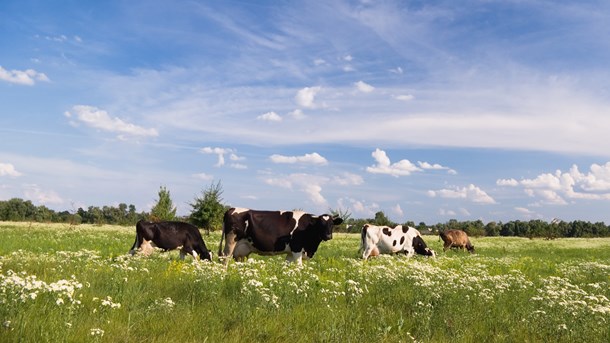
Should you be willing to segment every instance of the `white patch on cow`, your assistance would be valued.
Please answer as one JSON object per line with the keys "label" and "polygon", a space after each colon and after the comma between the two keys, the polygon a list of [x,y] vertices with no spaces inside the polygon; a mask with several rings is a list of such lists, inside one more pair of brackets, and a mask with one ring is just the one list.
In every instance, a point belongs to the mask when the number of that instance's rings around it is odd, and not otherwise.
{"label": "white patch on cow", "polygon": [[234,208],[234,212],[232,213],[237,214],[241,213],[251,210],[247,208]]}
{"label": "white patch on cow", "polygon": [[327,221],[331,219],[332,218],[328,215],[323,215],[321,218],[325,221]]}
{"label": "white patch on cow", "polygon": [[197,252],[193,251],[192,252],[192,253],[194,260],[198,260],[198,256]]}
{"label": "white patch on cow", "polygon": [[151,254],[156,246],[152,241],[150,241],[143,239],[142,243],[140,247],[141,250],[144,255],[147,256]]}
{"label": "white patch on cow", "polygon": [[293,219],[295,219],[295,227],[291,230],[290,234],[291,236],[298,227],[300,218],[307,213],[303,212],[304,211],[293,211]]}
{"label": "white patch on cow", "polygon": [[[413,246],[413,239],[418,236],[422,236],[419,231],[412,227],[407,227],[407,232],[403,232],[403,228],[400,225],[393,228],[385,226],[377,226],[368,224],[364,241],[364,246],[363,259],[366,259],[370,256],[374,256],[378,254],[389,254],[403,251],[407,253],[407,257],[412,257],[415,253]],[[384,233],[384,229],[390,232],[390,236]]]}

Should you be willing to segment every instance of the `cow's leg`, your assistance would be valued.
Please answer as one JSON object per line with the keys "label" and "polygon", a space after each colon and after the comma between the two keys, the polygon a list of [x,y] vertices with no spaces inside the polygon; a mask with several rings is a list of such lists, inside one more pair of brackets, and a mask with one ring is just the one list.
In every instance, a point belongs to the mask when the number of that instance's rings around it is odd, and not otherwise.
{"label": "cow's leg", "polygon": [[236,244],[236,234],[232,231],[225,234],[225,245],[222,254],[224,258],[224,264],[228,266],[229,259],[233,256],[233,252],[235,248]]}
{"label": "cow's leg", "polygon": [[295,252],[291,251],[291,252],[287,254],[287,258],[286,260],[290,262],[295,262],[298,264],[296,265],[302,266],[302,260],[303,252],[301,251]]}

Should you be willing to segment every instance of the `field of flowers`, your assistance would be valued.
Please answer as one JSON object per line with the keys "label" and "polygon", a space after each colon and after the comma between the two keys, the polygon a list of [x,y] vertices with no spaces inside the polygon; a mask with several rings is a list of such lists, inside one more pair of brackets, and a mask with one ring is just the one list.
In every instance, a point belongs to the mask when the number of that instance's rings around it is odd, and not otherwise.
{"label": "field of flowers", "polygon": [[[134,240],[135,229],[131,227],[16,223],[0,223],[0,342],[130,342],[153,341],[186,342],[380,342],[610,342],[610,239],[581,239],[533,240],[518,238],[471,238],[479,253],[472,255],[457,251],[443,252],[437,237],[426,237],[426,242],[439,253],[437,258],[382,256],[365,262],[358,258],[359,235],[336,234],[332,241],[323,243],[314,259],[306,261],[302,267],[285,263],[282,257],[254,257],[243,263],[232,262],[227,269],[218,262],[193,262],[190,257],[181,262],[177,253],[156,253],[149,257],[126,255]],[[219,233],[203,236],[209,248],[217,252]]]}

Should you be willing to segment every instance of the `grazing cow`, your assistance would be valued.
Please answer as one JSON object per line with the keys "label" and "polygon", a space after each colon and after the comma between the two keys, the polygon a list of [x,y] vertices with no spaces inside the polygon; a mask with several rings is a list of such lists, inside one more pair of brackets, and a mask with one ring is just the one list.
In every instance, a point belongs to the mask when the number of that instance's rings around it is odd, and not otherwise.
{"label": "grazing cow", "polygon": [[387,226],[377,226],[369,224],[365,224],[361,231],[361,246],[362,256],[365,260],[370,256],[377,256],[381,254],[388,254],[400,252],[406,253],[409,258],[416,253],[422,255],[435,257],[435,252],[427,247],[419,231],[412,227],[401,225],[391,228]]}
{"label": "grazing cow", "polygon": [[167,251],[180,248],[180,258],[183,260],[186,254],[191,254],[195,259],[199,258],[211,261],[212,257],[211,253],[207,248],[199,230],[196,226],[187,223],[174,221],[156,222],[149,222],[141,220],[136,223],[136,239],[130,251],[131,256],[135,254],[137,249],[141,249],[147,256],[151,252],[153,247],[157,247]]}
{"label": "grazing cow", "polygon": [[467,235],[464,231],[460,230],[447,230],[441,231],[439,233],[440,238],[443,240],[444,244],[443,250],[445,251],[450,248],[461,248],[462,250],[467,249],[470,253],[474,253],[475,251],[474,247],[471,243]]}
{"label": "grazing cow", "polygon": [[[318,216],[300,211],[263,211],[238,208],[231,208],[225,212],[223,220],[223,231],[219,246],[219,256],[224,256],[226,265],[230,256],[237,260],[245,258],[252,252],[262,255],[268,255],[287,254],[287,260],[302,264],[302,258],[312,258],[317,250],[320,242],[332,239],[333,226],[341,224],[343,219],[326,214]],[[227,240],[222,251],[223,240]]]}

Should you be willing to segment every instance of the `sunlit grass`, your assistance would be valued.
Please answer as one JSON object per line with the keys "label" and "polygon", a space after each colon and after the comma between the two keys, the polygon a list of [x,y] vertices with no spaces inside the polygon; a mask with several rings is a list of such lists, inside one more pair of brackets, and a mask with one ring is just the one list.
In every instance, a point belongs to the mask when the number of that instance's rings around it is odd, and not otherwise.
{"label": "sunlit grass", "polygon": [[[549,241],[518,238],[472,238],[478,253],[473,255],[459,251],[443,252],[438,237],[425,237],[427,244],[437,251],[438,258],[383,256],[365,262],[358,257],[359,234],[335,234],[333,240],[323,243],[315,257],[300,267],[285,263],[284,257],[254,257],[243,263],[230,263],[227,269],[218,262],[193,263],[192,259],[179,260],[177,253],[156,253],[149,257],[126,255],[133,242],[135,229],[113,226],[0,223],[0,342],[81,341],[132,342],[149,341],[196,342],[226,341],[259,342],[373,341],[390,342],[504,342],[524,341],[535,342],[610,342],[610,239],[560,239]],[[220,237],[218,232],[203,236],[208,247],[216,253]]]}

